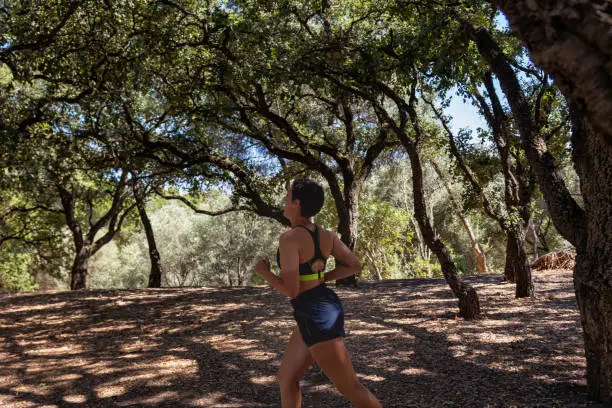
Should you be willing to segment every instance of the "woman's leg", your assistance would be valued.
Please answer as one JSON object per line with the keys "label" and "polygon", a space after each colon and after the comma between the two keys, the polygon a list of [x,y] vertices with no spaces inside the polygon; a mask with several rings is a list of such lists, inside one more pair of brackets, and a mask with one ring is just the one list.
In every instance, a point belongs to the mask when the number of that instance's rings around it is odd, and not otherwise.
{"label": "woman's leg", "polygon": [[292,334],[284,352],[280,367],[277,376],[280,385],[281,397],[281,404],[282,408],[300,408],[302,404],[302,396],[299,382],[312,363],[313,359],[303,341],[298,329],[296,329]]}
{"label": "woman's leg", "polygon": [[359,382],[341,336],[331,340],[315,344],[308,349],[316,362],[330,380],[334,383],[337,388],[345,397],[351,401],[355,408],[380,408],[382,407],[379,401]]}

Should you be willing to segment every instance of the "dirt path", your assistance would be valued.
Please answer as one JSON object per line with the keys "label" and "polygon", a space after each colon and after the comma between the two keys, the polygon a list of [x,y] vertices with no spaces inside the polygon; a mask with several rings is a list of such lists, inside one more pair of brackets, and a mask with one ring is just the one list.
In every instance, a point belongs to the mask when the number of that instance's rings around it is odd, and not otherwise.
{"label": "dirt path", "polygon": [[[0,297],[0,407],[123,407],[127,406],[208,407],[279,407],[279,397],[274,377],[284,345],[294,325],[287,300],[267,288],[214,289],[214,288],[106,291],[39,293]],[[535,272],[536,299],[514,300],[514,286],[500,282],[499,276],[484,275],[468,278],[478,289],[486,319],[471,323],[455,318],[456,303],[442,280],[391,281],[338,290],[347,312],[347,346],[363,382],[382,400],[384,407],[557,407],[602,406],[586,402],[581,334],[569,270]],[[344,407],[348,406],[317,369],[312,369],[303,381],[304,407]]]}

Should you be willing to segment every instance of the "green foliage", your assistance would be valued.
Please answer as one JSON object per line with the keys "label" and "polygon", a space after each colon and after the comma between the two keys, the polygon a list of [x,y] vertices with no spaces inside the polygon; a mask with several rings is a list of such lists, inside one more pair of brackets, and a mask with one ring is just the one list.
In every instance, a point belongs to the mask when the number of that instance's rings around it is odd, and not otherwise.
{"label": "green foliage", "polygon": [[408,264],[411,272],[411,277],[418,278],[438,278],[443,276],[440,264],[436,262],[432,262],[423,258],[417,257]]}
{"label": "green foliage", "polygon": [[396,207],[385,201],[375,201],[367,199],[360,202],[359,232],[355,251],[364,265],[363,278],[370,279],[403,278],[401,260],[408,250],[407,245],[412,241],[414,233],[409,230],[409,219],[411,215],[404,210]]}
{"label": "green foliage", "polygon": [[15,253],[4,250],[2,252],[3,261],[0,264],[0,291],[17,292],[24,292],[37,290],[39,286],[34,281],[30,273],[34,261],[34,257],[26,253]]}
{"label": "green foliage", "polygon": [[[155,206],[148,211],[154,231],[164,273],[162,280],[162,286],[199,286],[203,285],[224,286],[236,286],[260,283],[254,272],[254,266],[258,259],[266,256],[272,260],[275,255],[278,239],[283,228],[275,221],[267,220],[247,212],[232,213],[214,217],[197,214],[182,204],[174,201],[170,201],[159,207]],[[111,243],[92,258],[91,267],[91,286],[99,288],[128,287],[133,288],[146,287],[150,268],[148,249],[144,232],[137,229],[128,229],[121,233],[121,246]],[[228,205],[228,197],[219,194],[215,199],[207,203],[214,208]]]}

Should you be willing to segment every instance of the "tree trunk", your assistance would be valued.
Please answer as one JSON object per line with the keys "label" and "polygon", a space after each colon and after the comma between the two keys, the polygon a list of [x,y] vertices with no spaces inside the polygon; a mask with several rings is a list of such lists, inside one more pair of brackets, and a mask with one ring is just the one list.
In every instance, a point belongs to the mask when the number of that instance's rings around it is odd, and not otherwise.
{"label": "tree trunk", "polygon": [[474,252],[477,260],[477,266],[479,270],[480,273],[487,273],[489,272],[488,267],[486,261],[486,255],[482,252],[478,246],[474,247],[471,248]]}
{"label": "tree trunk", "polygon": [[593,246],[577,251],[576,265],[574,271],[574,283],[577,300],[580,311],[585,347],[585,353],[587,365],[587,384],[589,396],[593,399],[608,402],[612,400],[610,392],[612,373],[612,306],[612,288],[609,282],[601,282],[602,277],[610,274],[612,263],[609,250],[607,257],[602,258],[600,253],[593,255]]}
{"label": "tree trunk", "polygon": [[507,282],[512,283],[516,283],[518,272],[516,267],[517,263],[518,255],[520,244],[516,242],[516,236],[512,237],[509,232],[506,235],[506,252],[504,274],[504,278]]}
{"label": "tree trunk", "polygon": [[237,261],[237,284],[238,286],[242,286],[243,285],[242,274],[241,262],[241,258],[239,257]]}
{"label": "tree trunk", "polygon": [[468,222],[467,217],[462,213],[460,217],[463,216],[461,219],[463,225],[470,239],[471,248],[475,255],[479,272],[480,273],[488,273],[488,267],[486,261],[486,254],[482,251]]}
{"label": "tree trunk", "polygon": [[[76,251],[76,254],[71,271],[71,290],[86,289],[87,285],[88,265],[89,258],[110,241],[120,230],[124,219],[133,208],[133,205],[126,209],[122,208],[126,197],[122,196],[126,184],[127,176],[126,172],[122,171],[120,183],[116,185],[111,208],[94,223],[92,222],[93,210],[93,206],[90,202],[89,211],[89,220],[90,228],[89,232],[85,235],[75,216],[75,197],[71,191],[63,184],[58,184],[57,186],[66,222],[71,232]],[[95,240],[98,231],[106,226],[107,232],[101,237]]]}
{"label": "tree trunk", "polygon": [[346,213],[340,218],[338,226],[338,231],[340,235],[342,242],[346,244],[351,250],[354,250],[357,241],[355,219],[354,215],[350,211],[346,211]]}
{"label": "tree trunk", "polygon": [[529,227],[533,237],[533,251],[532,262],[535,262],[538,258],[538,237],[536,229],[535,222],[532,217],[530,221]]}
{"label": "tree trunk", "polygon": [[413,218],[409,218],[415,231],[415,235],[417,242],[417,252],[420,257],[428,262],[430,262],[431,251],[428,247],[424,240],[418,222]]}
{"label": "tree trunk", "polygon": [[573,157],[576,170],[580,178],[580,184],[583,197],[586,222],[586,235],[576,243],[577,256],[574,271],[574,285],[582,323],[587,364],[587,384],[589,396],[594,399],[608,402],[612,401],[610,393],[612,384],[612,204],[612,145],[594,131],[583,119],[582,112],[573,104],[570,108],[572,120],[572,142],[574,146]]}
{"label": "tree trunk", "polygon": [[418,146],[406,137],[402,137],[402,142],[408,153],[410,158],[412,173],[414,210],[415,216],[424,239],[430,249],[437,257],[440,263],[444,277],[454,294],[459,300],[459,315],[467,319],[476,319],[480,317],[480,309],[478,297],[475,289],[468,284],[462,281],[460,277],[449,250],[435,233],[427,215],[427,210],[423,185],[423,177],[421,161]]}
{"label": "tree trunk", "polygon": [[[338,211],[339,221],[338,230],[342,242],[348,246],[351,250],[355,249],[357,241],[357,223],[359,212],[358,204],[359,188],[353,183],[350,185],[345,186],[345,199],[344,201],[345,207],[344,211]],[[336,286],[351,286],[356,287],[357,283],[356,276],[354,275],[336,281]]]}
{"label": "tree trunk", "polygon": [[[478,296],[474,288],[461,280],[456,266],[448,249],[435,233],[428,216],[423,183],[423,174],[420,153],[420,143],[426,135],[416,110],[416,90],[418,82],[418,73],[414,70],[409,102],[406,106],[405,100],[393,94],[395,102],[400,109],[400,127],[395,123],[391,123],[399,139],[409,155],[412,175],[414,213],[424,240],[437,257],[440,263],[443,274],[453,293],[459,300],[459,315],[467,319],[476,319],[481,316]],[[407,124],[406,113],[410,119],[415,135],[414,139],[408,136],[405,125]]]}
{"label": "tree trunk", "polygon": [[71,281],[70,290],[81,290],[87,288],[88,266],[89,259],[91,255],[89,245],[85,245],[80,248],[77,248],[77,253],[73,262],[71,270]]}
{"label": "tree trunk", "polygon": [[161,264],[160,255],[157,249],[154,233],[150,220],[146,212],[145,204],[141,196],[136,197],[138,211],[145,233],[147,240],[151,267],[148,284],[149,288],[161,288],[161,283],[163,271]]}
{"label": "tree trunk", "polygon": [[531,269],[524,246],[524,240],[526,232],[524,228],[516,231],[511,230],[507,232],[507,249],[505,269],[505,278],[512,282],[516,282],[516,289],[515,293],[517,298],[529,297],[533,297],[534,293],[534,288],[531,275]]}

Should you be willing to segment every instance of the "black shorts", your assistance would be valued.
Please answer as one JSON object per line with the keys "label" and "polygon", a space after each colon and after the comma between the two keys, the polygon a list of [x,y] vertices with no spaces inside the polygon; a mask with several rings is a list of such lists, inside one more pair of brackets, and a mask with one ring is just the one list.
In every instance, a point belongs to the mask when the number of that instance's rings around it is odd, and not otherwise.
{"label": "black shorts", "polygon": [[291,300],[294,311],[294,317],[298,325],[300,333],[305,344],[309,347],[317,343],[345,336],[344,325],[344,312],[340,300],[334,291],[328,288],[324,283],[314,288],[299,294],[296,298]]}

